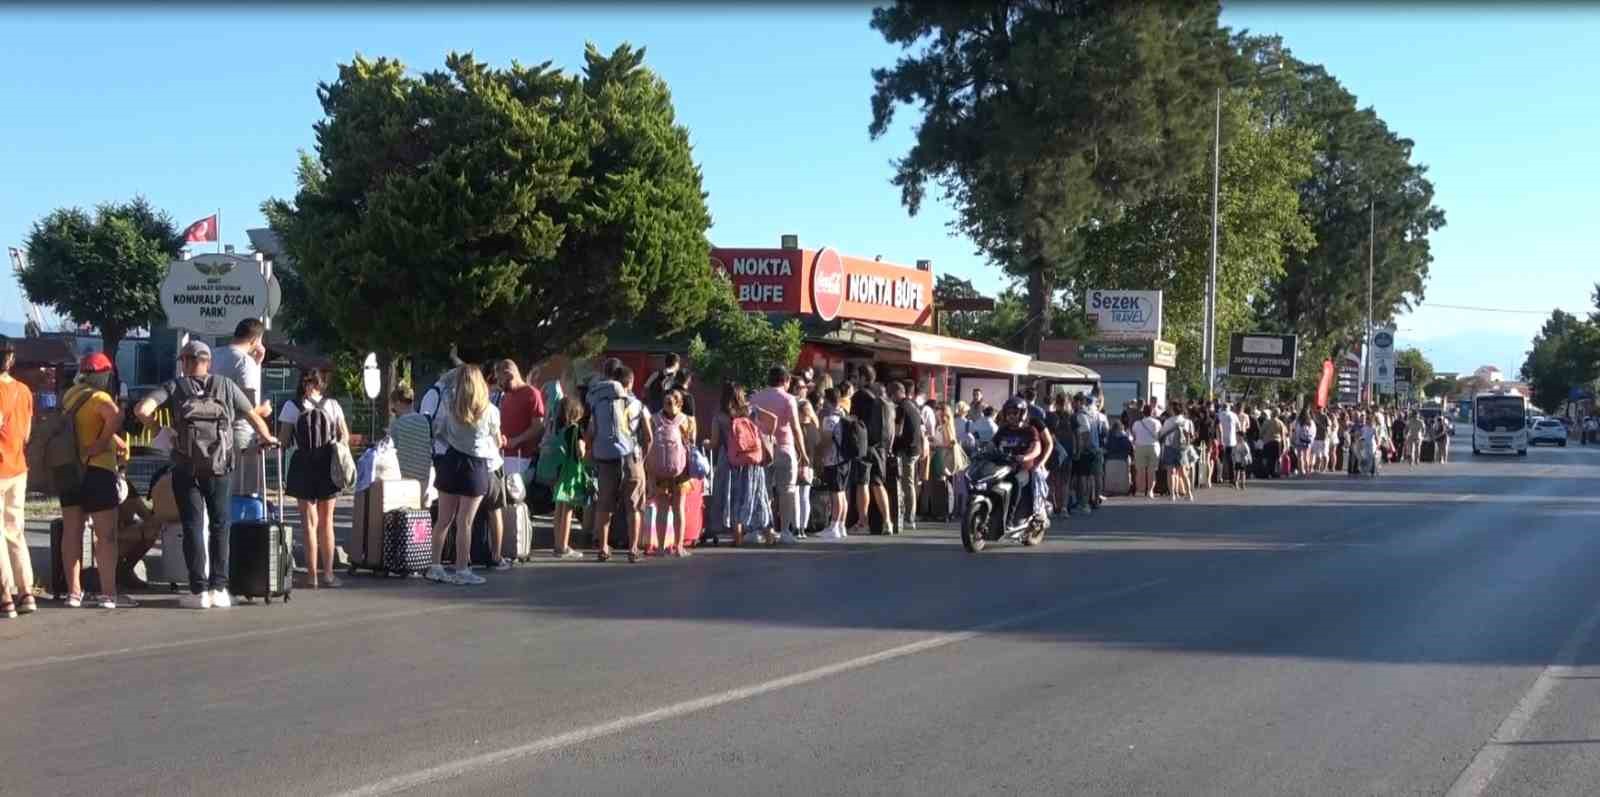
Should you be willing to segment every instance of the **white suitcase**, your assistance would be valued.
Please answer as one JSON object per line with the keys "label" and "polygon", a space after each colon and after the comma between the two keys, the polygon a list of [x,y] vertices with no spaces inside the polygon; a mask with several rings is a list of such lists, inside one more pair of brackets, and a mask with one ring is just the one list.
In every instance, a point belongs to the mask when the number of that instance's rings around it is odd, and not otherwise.
{"label": "white suitcase", "polygon": [[[186,589],[189,582],[187,560],[184,553],[182,524],[178,522],[163,523],[160,545],[162,553],[160,558],[148,569],[147,583],[153,586],[166,582],[172,591],[178,591],[182,588]],[[203,510],[200,525],[201,543],[200,550],[204,556],[208,550],[206,543],[208,524]],[[202,569],[202,577],[209,577],[209,562]]]}

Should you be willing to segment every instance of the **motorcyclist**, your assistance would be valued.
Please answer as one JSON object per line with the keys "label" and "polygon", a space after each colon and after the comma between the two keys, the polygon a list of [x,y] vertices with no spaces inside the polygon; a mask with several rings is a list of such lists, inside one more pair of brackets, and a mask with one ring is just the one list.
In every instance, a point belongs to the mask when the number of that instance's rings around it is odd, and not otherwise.
{"label": "motorcyclist", "polygon": [[1012,398],[1004,404],[1001,414],[1002,425],[993,438],[993,444],[998,451],[1009,458],[1014,466],[1017,483],[1023,490],[1019,506],[1033,507],[1035,515],[1039,513],[1039,503],[1036,499],[1037,491],[1037,480],[1034,471],[1042,457],[1042,444],[1038,430],[1029,422],[1027,403],[1019,398]]}

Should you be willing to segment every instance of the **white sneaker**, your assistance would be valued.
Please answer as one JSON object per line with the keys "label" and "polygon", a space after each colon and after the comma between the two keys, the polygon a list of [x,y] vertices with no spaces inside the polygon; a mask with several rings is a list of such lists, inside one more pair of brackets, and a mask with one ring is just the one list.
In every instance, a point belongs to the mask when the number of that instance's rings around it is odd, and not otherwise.
{"label": "white sneaker", "polygon": [[212,590],[210,594],[212,608],[224,609],[232,606],[230,593],[224,589]]}
{"label": "white sneaker", "polygon": [[442,565],[434,564],[429,567],[423,574],[424,579],[437,583],[450,583],[449,574]]}
{"label": "white sneaker", "polygon": [[778,542],[783,545],[796,545],[799,541],[793,533],[787,530],[785,530],[779,535]]}
{"label": "white sneaker", "polygon": [[584,554],[579,550],[569,548],[565,552],[554,554],[555,559],[567,561],[576,561],[584,559]]}
{"label": "white sneaker", "polygon": [[835,526],[830,526],[822,530],[818,535],[819,541],[833,541],[842,540],[844,536],[840,529]]}
{"label": "white sneaker", "polygon": [[179,604],[182,608],[193,609],[208,609],[212,608],[212,594],[208,591],[197,594],[186,594],[179,597]]}
{"label": "white sneaker", "polygon": [[487,583],[484,578],[475,574],[469,569],[457,569],[454,574],[455,579],[454,583],[464,585],[481,585]]}

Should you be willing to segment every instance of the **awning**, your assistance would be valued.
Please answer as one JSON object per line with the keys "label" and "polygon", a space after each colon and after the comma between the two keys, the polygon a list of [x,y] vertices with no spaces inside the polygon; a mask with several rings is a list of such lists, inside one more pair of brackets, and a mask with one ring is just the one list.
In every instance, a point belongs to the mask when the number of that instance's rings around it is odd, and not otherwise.
{"label": "awning", "polygon": [[1048,379],[1091,382],[1097,382],[1101,380],[1101,376],[1096,372],[1083,366],[1065,363],[1050,362],[1038,360],[1032,360],[1029,365],[1028,375]]}
{"label": "awning", "polygon": [[911,361],[915,363],[1017,375],[1029,374],[1029,364],[1032,358],[1027,355],[972,341],[864,322],[855,322],[856,327],[874,333],[880,342],[908,352]]}

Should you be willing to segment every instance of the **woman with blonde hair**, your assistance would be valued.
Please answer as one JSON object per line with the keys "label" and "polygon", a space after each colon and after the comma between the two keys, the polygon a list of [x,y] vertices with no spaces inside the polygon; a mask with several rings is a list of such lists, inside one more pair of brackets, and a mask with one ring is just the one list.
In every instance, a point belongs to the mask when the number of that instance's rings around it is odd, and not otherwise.
{"label": "woman with blonde hair", "polygon": [[[502,464],[500,451],[502,439],[498,409],[489,402],[489,392],[480,367],[470,365],[458,368],[441,403],[441,412],[435,422],[435,439],[445,445],[445,453],[436,458],[435,486],[439,493],[437,518],[433,531],[433,563],[426,574],[427,579],[441,583],[476,585],[485,581],[470,571],[473,521],[483,500],[489,493],[491,476]],[[442,563],[444,537],[453,524],[456,530],[456,566],[453,573],[446,572]]]}

